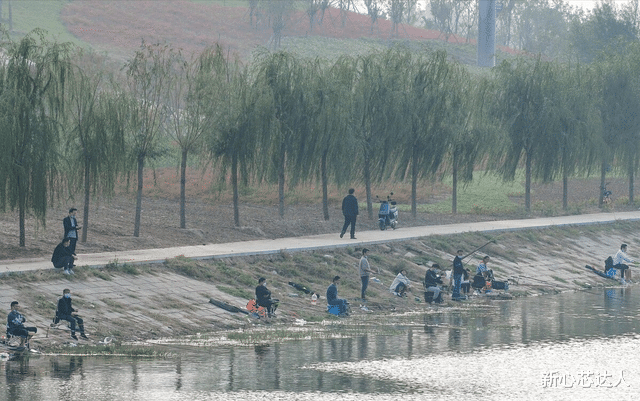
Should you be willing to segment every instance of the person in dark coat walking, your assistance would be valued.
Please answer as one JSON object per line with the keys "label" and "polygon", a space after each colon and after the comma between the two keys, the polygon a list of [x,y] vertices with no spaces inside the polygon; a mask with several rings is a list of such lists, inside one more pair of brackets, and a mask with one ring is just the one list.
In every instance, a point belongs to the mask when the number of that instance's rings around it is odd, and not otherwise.
{"label": "person in dark coat walking", "polygon": [[55,268],[64,268],[64,273],[68,275],[73,274],[74,261],[77,259],[77,256],[71,251],[69,238],[64,238],[61,243],[57,245],[53,253],[51,260]]}
{"label": "person in dark coat walking", "polygon": [[359,214],[358,207],[358,203],[357,198],[353,195],[355,191],[353,188],[350,188],[348,192],[349,194],[343,199],[342,206],[342,210],[345,220],[340,236],[341,239],[346,232],[349,225],[351,225],[350,232],[350,239],[356,239],[355,234],[355,227],[357,215]]}
{"label": "person in dark coat walking", "polygon": [[71,334],[71,339],[78,340],[75,334],[76,328],[76,323],[80,331],[81,338],[87,339],[84,330],[83,319],[77,315],[78,310],[77,310],[72,307],[72,302],[70,293],[70,289],[63,289],[63,297],[59,299],[57,308],[56,313],[56,321],[64,320],[70,322]]}
{"label": "person in dark coat walking", "polygon": [[76,244],[78,237],[78,232],[82,227],[78,226],[76,218],[77,210],[76,208],[71,208],[67,217],[63,219],[64,234],[64,238],[70,238],[70,248],[73,254],[75,254]]}

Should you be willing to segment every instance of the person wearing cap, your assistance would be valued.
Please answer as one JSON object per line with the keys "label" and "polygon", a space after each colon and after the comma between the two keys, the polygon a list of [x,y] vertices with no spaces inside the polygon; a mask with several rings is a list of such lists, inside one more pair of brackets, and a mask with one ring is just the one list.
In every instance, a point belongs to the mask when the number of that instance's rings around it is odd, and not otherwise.
{"label": "person wearing cap", "polygon": [[75,254],[76,244],[78,237],[78,232],[82,227],[78,226],[76,218],[77,210],[76,208],[69,208],[69,215],[63,219],[64,237],[70,239],[70,248],[73,254]]}
{"label": "person wearing cap", "polygon": [[69,238],[64,238],[60,244],[58,244],[54,250],[51,260],[53,264],[54,268],[64,268],[64,274],[68,275],[73,274],[74,261],[78,259],[74,252],[71,251],[70,244],[71,242]]}
{"label": "person wearing cap", "polygon": [[333,279],[332,282],[327,289],[326,294],[327,301],[328,305],[338,305],[339,307],[340,315],[348,316],[347,307],[347,300],[338,298],[338,291],[337,286],[341,277],[336,275]]}
{"label": "person wearing cap", "polygon": [[370,277],[369,273],[373,273],[373,270],[370,269],[370,265],[368,261],[367,252],[370,251],[366,248],[363,248],[362,252],[362,256],[359,263],[359,272],[362,284],[361,293],[361,297],[362,301],[366,301],[366,290],[368,286],[369,278]]}
{"label": "person wearing cap", "polygon": [[268,290],[266,286],[266,280],[264,277],[260,277],[258,281],[258,285],[255,291],[256,297],[256,301],[258,305],[264,307],[267,311],[269,317],[274,317],[276,316],[275,312],[279,304],[279,300],[271,298],[271,291]]}

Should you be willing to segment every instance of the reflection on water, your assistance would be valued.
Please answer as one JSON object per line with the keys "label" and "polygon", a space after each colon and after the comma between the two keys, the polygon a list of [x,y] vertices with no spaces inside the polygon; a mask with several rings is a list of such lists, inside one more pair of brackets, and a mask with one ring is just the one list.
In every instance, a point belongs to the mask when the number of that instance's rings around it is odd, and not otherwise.
{"label": "reflection on water", "polygon": [[62,399],[125,400],[298,399],[302,400],[369,399],[379,400],[396,399],[458,399],[470,397],[474,399],[601,399],[603,395],[620,401],[640,388],[638,369],[640,357],[634,354],[640,344],[638,306],[639,297],[628,287],[506,301],[494,301],[455,308],[430,308],[423,314],[411,314],[393,319],[399,326],[405,328],[404,334],[395,336],[366,335],[357,338],[293,342],[248,348],[178,348],[179,357],[167,359],[103,358],[70,356],[38,357],[1,363],[5,373],[0,378],[0,400],[58,400]]}

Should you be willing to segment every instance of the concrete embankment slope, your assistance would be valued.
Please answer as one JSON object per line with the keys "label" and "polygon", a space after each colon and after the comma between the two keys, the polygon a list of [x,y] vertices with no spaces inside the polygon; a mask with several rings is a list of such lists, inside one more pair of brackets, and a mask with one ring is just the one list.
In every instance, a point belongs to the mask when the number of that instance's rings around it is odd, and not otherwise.
{"label": "concrete embankment slope", "polygon": [[[430,261],[437,261],[447,268],[453,256],[430,239],[439,238],[446,243],[450,234],[453,250],[463,238],[460,233],[476,232],[473,243],[482,243],[499,234],[499,240],[481,251],[492,255],[491,265],[500,281],[508,279],[513,283],[510,292],[523,295],[535,293],[574,290],[586,287],[617,284],[584,270],[585,263],[601,267],[603,259],[617,251],[621,242],[629,243],[631,256],[640,254],[640,236],[637,230],[640,213],[605,214],[408,228],[382,232],[372,231],[357,233],[358,240],[340,239],[337,234],[192,247],[183,247],[111,254],[82,255],[81,265],[100,266],[118,260],[117,267],[108,269],[78,268],[74,276],[65,276],[51,268],[49,263],[38,261],[2,263],[3,272],[24,272],[30,274],[5,276],[0,282],[0,302],[8,312],[10,301],[18,300],[28,321],[41,329],[37,342],[69,342],[68,330],[52,329],[45,335],[63,288],[71,288],[75,306],[86,321],[87,329],[96,341],[110,335],[119,340],[145,339],[250,326],[256,323],[243,314],[228,312],[209,303],[211,297],[242,308],[253,291],[258,275],[266,275],[272,295],[283,300],[277,322],[292,322],[297,318],[321,318],[326,315],[322,299],[317,306],[311,306],[308,296],[290,297],[296,291],[286,283],[293,278],[323,294],[328,284],[326,277],[337,273],[344,277],[339,294],[357,305],[359,281],[355,267],[359,256],[358,248],[365,245],[371,249],[373,267],[381,269],[378,275],[384,285],[370,283],[369,304],[374,314],[389,313],[390,306],[400,310],[434,308],[409,298],[399,299],[390,295],[387,289],[400,262],[408,268],[410,278],[419,281]],[[198,280],[162,264],[152,264],[179,256],[200,259],[212,259],[234,274],[249,277],[241,284],[230,285],[213,279]],[[294,269],[302,268],[292,255],[295,250],[307,254],[307,268],[322,269],[322,279],[307,273],[293,277],[278,265],[283,259]],[[203,270],[220,268],[207,260],[198,260]],[[480,255],[474,255],[466,261],[469,268],[474,269]],[[562,232],[551,230],[521,230],[565,226]],[[365,313],[356,308],[356,314]]]}

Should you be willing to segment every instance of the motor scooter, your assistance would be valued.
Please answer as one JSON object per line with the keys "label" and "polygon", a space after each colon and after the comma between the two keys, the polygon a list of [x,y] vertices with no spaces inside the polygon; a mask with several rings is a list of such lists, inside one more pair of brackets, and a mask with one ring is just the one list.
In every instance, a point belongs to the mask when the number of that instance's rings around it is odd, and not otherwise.
{"label": "motor scooter", "polygon": [[378,196],[376,197],[380,203],[380,207],[378,216],[379,218],[379,229],[384,230],[390,226],[395,230],[398,222],[398,209],[396,205],[396,201],[392,200],[393,192],[388,195],[386,200],[380,200]]}

